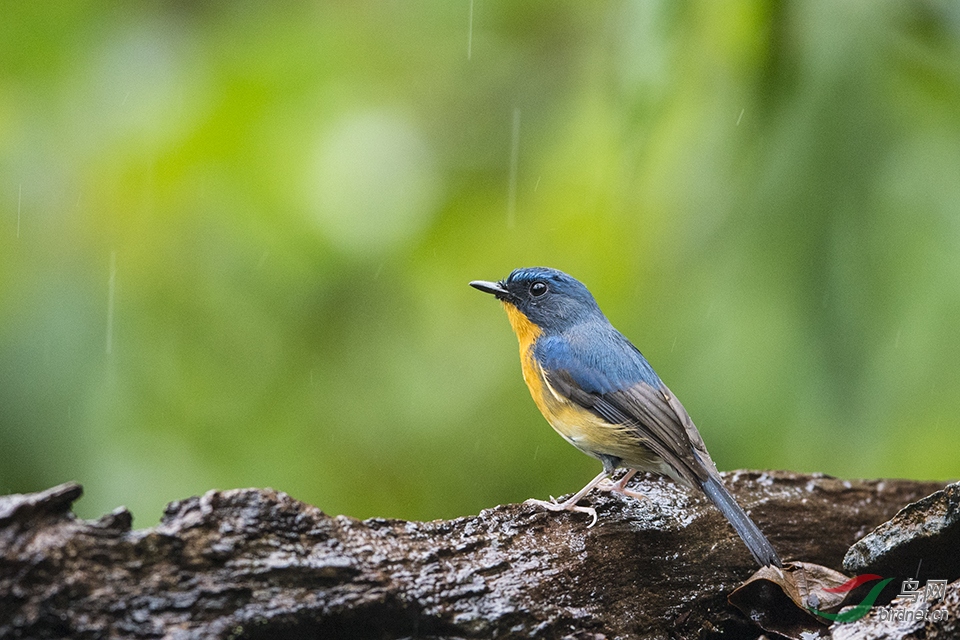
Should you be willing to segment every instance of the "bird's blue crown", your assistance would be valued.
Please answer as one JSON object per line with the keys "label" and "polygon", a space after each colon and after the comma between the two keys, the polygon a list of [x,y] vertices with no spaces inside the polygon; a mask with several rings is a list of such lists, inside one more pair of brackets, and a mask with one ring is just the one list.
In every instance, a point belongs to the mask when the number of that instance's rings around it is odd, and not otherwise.
{"label": "bird's blue crown", "polygon": [[500,285],[509,293],[502,298],[517,307],[529,320],[545,330],[560,330],[587,320],[606,320],[589,290],[580,282],[571,276],[561,271],[545,267],[528,267],[514,270]]}

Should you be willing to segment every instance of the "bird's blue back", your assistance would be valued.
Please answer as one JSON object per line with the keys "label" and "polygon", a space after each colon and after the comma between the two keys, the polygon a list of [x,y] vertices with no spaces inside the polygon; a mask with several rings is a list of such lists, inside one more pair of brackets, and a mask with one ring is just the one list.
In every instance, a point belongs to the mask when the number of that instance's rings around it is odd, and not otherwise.
{"label": "bird's blue back", "polygon": [[663,388],[663,383],[641,353],[632,343],[613,327],[598,308],[596,316],[561,330],[544,331],[533,347],[535,358],[546,371],[566,371],[582,390],[592,394],[607,394],[627,389],[639,383],[645,383],[655,388]]}

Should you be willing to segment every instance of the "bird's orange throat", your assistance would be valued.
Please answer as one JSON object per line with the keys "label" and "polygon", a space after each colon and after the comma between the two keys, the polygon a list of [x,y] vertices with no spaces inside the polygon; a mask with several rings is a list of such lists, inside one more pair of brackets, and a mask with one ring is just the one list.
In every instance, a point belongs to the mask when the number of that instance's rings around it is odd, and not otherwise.
{"label": "bird's orange throat", "polygon": [[507,314],[511,326],[519,341],[521,354],[521,358],[527,352],[539,336],[542,330],[527,318],[515,305],[505,301],[500,301]]}
{"label": "bird's orange throat", "polygon": [[520,358],[523,377],[535,401],[540,408],[543,399],[543,382],[539,367],[535,361],[533,354],[533,347],[542,330],[527,318],[515,305],[505,301],[501,301],[506,312],[512,328],[518,339],[519,343]]}

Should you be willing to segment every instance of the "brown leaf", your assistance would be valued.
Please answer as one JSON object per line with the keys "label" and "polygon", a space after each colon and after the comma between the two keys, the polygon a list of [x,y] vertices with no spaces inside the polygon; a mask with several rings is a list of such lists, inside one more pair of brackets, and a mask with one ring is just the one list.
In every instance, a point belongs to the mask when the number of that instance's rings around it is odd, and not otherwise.
{"label": "brown leaf", "polygon": [[796,640],[801,640],[802,634],[819,633],[827,635],[828,626],[809,610],[837,611],[850,593],[832,593],[826,590],[843,584],[848,581],[848,577],[836,571],[820,565],[802,562],[790,562],[782,569],[769,566],[760,569],[729,595],[728,601],[766,631],[771,631]]}

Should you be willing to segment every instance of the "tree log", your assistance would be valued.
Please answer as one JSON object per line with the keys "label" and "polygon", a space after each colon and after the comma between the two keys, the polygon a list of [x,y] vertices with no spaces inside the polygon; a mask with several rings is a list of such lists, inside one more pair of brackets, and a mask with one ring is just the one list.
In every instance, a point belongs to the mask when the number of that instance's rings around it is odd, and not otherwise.
{"label": "tree log", "polygon": [[[702,496],[689,493],[666,479],[649,476],[636,479],[631,488],[649,497],[644,501],[606,493],[589,496],[601,519],[592,529],[585,514],[548,512],[530,505],[504,505],[450,521],[414,522],[334,516],[271,489],[220,490],[169,504],[157,527],[131,531],[131,516],[123,507],[93,522],[76,518],[70,508],[83,490],[71,482],[40,493],[0,497],[0,638],[244,638],[557,637],[590,638],[639,637],[756,638],[764,632],[727,601],[727,595],[756,570],[752,557],[720,513]],[[849,547],[906,505],[943,487],[943,483],[898,480],[846,481],[820,475],[742,471],[723,474],[726,484],[786,560],[797,559],[840,570]]]}

